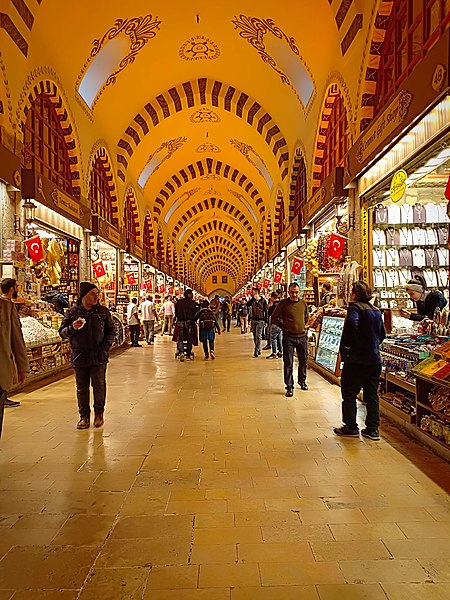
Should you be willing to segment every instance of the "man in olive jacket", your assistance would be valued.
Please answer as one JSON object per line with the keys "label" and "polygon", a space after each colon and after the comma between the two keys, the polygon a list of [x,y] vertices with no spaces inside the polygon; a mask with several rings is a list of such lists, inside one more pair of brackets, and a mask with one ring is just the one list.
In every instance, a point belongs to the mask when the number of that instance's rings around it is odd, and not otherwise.
{"label": "man in olive jacket", "polygon": [[8,278],[1,281],[1,286],[2,296],[0,296],[0,321],[1,325],[0,330],[0,437],[2,432],[3,414],[7,391],[11,388],[16,381],[22,384],[30,370],[27,352],[17,311],[11,300],[5,296],[11,289],[15,289],[11,297],[17,297],[17,283],[15,279]]}
{"label": "man in olive jacket", "polygon": [[65,315],[59,331],[61,337],[70,339],[72,355],[72,365],[75,372],[78,404],[80,419],[77,425],[77,429],[88,429],[90,425],[90,385],[92,385],[94,400],[94,427],[101,427],[104,421],[103,417],[106,394],[106,369],[109,358],[109,351],[113,343],[115,335],[114,325],[110,312],[106,307],[99,304],[99,290],[95,285],[89,282],[81,282],[80,287],[80,294],[76,305],[68,310]]}

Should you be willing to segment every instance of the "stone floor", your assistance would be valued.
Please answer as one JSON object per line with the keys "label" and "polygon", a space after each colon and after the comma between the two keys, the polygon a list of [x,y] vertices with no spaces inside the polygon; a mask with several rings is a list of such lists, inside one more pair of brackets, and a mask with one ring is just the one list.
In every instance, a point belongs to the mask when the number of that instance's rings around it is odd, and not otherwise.
{"label": "stone floor", "polygon": [[23,402],[20,408],[7,409],[0,455],[0,600],[91,600],[337,600],[449,600],[450,585],[450,465],[408,440],[394,428],[383,423],[381,442],[334,438],[331,425],[340,423],[339,390],[311,371],[308,392],[297,390],[294,398],[285,399],[282,381],[282,362],[253,359],[251,339],[234,329],[217,340],[217,361],[204,362],[198,351],[195,361],[181,364],[174,360],[174,345],[168,337],[158,337],[155,346],[131,349],[112,359],[108,373],[109,392],[104,430],[76,431],[77,417],[72,376],[16,397]]}

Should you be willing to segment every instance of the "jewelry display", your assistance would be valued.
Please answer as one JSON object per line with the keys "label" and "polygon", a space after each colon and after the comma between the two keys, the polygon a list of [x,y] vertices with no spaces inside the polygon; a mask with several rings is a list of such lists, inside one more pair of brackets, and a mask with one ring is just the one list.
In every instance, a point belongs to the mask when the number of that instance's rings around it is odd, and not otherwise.
{"label": "jewelry display", "polygon": [[388,227],[385,232],[386,240],[386,245],[389,246],[398,246],[400,243],[400,238],[399,231],[393,227]]}
{"label": "jewelry display", "polygon": [[376,246],[385,246],[386,244],[386,236],[385,232],[381,229],[374,229],[372,235],[373,245]]}
{"label": "jewelry display", "polygon": [[388,208],[382,205],[378,205],[375,209],[374,219],[375,223],[388,223]]}
{"label": "jewelry display", "polygon": [[386,265],[386,255],[383,249],[375,248],[373,248],[373,265],[376,267],[385,267]]}
{"label": "jewelry display", "polygon": [[426,223],[426,211],[424,205],[420,204],[421,203],[416,203],[413,207],[413,222],[416,223]]}
{"label": "jewelry display", "polygon": [[441,245],[447,245],[448,241],[449,231],[447,227],[438,227],[437,231],[438,243]]}
{"label": "jewelry display", "polygon": [[393,248],[388,248],[386,249],[385,258],[386,266],[398,266],[400,265],[399,258],[399,253],[397,249]]}
{"label": "jewelry display", "polygon": [[399,231],[400,241],[400,245],[403,246],[408,246],[413,245],[412,230],[405,227],[401,227]]}
{"label": "jewelry display", "polygon": [[436,250],[437,256],[437,262],[439,266],[444,266],[448,264],[449,254],[449,253],[448,249],[444,248],[439,248]]}
{"label": "jewelry display", "polygon": [[399,265],[402,266],[412,266],[413,262],[412,261],[412,253],[410,249],[406,248],[400,248],[399,253]]}
{"label": "jewelry display", "polygon": [[438,259],[437,252],[433,249],[426,248],[425,251],[425,265],[427,266],[434,267],[438,263]]}

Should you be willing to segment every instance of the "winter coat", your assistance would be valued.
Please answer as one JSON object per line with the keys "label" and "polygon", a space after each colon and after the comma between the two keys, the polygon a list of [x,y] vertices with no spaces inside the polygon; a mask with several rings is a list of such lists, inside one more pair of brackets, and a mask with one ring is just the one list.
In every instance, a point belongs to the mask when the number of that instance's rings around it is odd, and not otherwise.
{"label": "winter coat", "polygon": [[0,387],[4,390],[8,391],[17,380],[16,376],[17,372],[26,373],[30,371],[26,348],[17,311],[15,305],[7,298],[0,297]]}
{"label": "winter coat", "polygon": [[[63,321],[59,330],[60,336],[64,339],[69,339],[72,353],[72,364],[74,368],[79,367],[87,367],[101,365],[107,363],[109,359],[109,351],[114,341],[115,335],[114,323],[109,310],[104,306],[98,304],[87,310],[79,300],[75,306],[66,311]],[[73,322],[81,317],[87,320],[82,328],[77,330],[73,326]]]}

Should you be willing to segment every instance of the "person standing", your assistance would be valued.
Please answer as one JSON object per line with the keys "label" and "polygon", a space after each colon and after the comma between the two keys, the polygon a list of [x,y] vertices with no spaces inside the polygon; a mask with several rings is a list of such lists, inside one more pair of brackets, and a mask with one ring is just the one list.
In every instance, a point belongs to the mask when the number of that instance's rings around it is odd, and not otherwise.
{"label": "person standing", "polygon": [[139,343],[140,331],[140,323],[137,304],[137,299],[135,296],[130,302],[127,307],[127,322],[130,331],[130,335],[131,347],[142,347]]}
{"label": "person standing", "polygon": [[228,332],[230,331],[231,319],[231,308],[229,298],[230,297],[226,296],[223,301],[221,306],[222,314],[222,318],[223,332],[227,331]]}
{"label": "person standing", "polygon": [[26,348],[17,311],[12,301],[13,298],[17,298],[18,291],[17,286],[17,281],[12,278],[7,278],[2,280],[1,284],[0,309],[0,320],[1,324],[0,331],[0,436],[1,438],[5,403],[7,399],[7,393],[16,381],[22,384],[30,370]]}
{"label": "person standing", "polygon": [[413,278],[406,283],[405,289],[410,298],[414,303],[418,312],[416,314],[404,309],[400,309],[400,315],[414,321],[421,321],[426,318],[433,319],[436,308],[442,309],[447,305],[447,301],[442,292],[435,290],[428,290],[426,282],[423,276],[416,274]]}
{"label": "person standing", "polygon": [[153,345],[154,341],[154,331],[155,321],[158,318],[152,296],[148,295],[145,301],[142,302],[139,308],[143,321],[144,337],[148,345]]}
{"label": "person standing", "polygon": [[275,292],[271,292],[271,303],[268,310],[269,322],[269,338],[271,349],[272,350],[270,355],[265,358],[270,359],[275,359],[283,357],[282,345],[282,341],[283,337],[281,328],[272,322],[272,315],[275,309],[279,303],[278,294]]}
{"label": "person standing", "polygon": [[205,357],[205,360],[209,360],[209,356],[213,361],[215,358],[215,331],[220,335],[221,333],[219,324],[214,314],[210,308],[210,304],[208,300],[204,300],[201,305],[201,309],[196,314],[195,319],[199,324],[199,338],[202,343]]}
{"label": "person standing", "polygon": [[109,352],[114,340],[115,334],[114,324],[110,312],[106,307],[99,304],[100,291],[95,284],[88,282],[81,282],[79,298],[75,306],[66,311],[63,321],[59,330],[61,338],[70,340],[72,363],[75,373],[78,407],[80,418],[76,429],[88,429],[90,425],[90,385],[93,389],[94,405],[94,427],[101,427],[104,422],[104,414],[106,395],[106,370],[109,359]]}
{"label": "person standing", "polygon": [[297,283],[293,282],[289,285],[288,292],[289,297],[279,302],[271,316],[272,323],[282,329],[283,337],[283,353],[284,381],[286,388],[286,396],[291,398],[294,394],[294,380],[293,376],[294,356],[294,349],[297,353],[298,361],[298,383],[301,389],[306,391],[308,388],[306,381],[307,373],[307,363],[308,359],[307,346],[306,324],[308,316],[308,309],[306,303],[300,297],[300,289]]}
{"label": "person standing", "polygon": [[241,328],[241,334],[247,333],[248,329],[248,320],[249,310],[246,299],[242,298],[240,303],[237,308],[238,315]]}
{"label": "person standing", "polygon": [[175,306],[170,295],[165,297],[165,301],[162,306],[160,310],[160,315],[164,316],[164,320],[161,335],[162,337],[166,333],[171,336],[172,335],[174,315],[175,315]]}
{"label": "person standing", "polygon": [[[177,302],[175,308],[175,314],[178,331],[178,336],[177,347],[180,361],[191,360],[194,337],[195,317],[199,308],[193,297],[193,291],[190,289],[186,289],[184,293],[184,297]],[[186,342],[186,356],[184,353],[184,342]]]}
{"label": "person standing", "polygon": [[267,302],[264,297],[261,296],[258,287],[252,289],[252,297],[247,304],[250,312],[249,317],[251,320],[251,330],[253,334],[254,344],[254,352],[253,357],[256,358],[261,355],[261,343],[264,327],[268,319],[268,307]]}
{"label": "person standing", "polygon": [[379,440],[379,404],[378,389],[382,366],[380,351],[380,345],[386,336],[383,320],[381,312],[369,302],[373,295],[370,287],[366,282],[358,281],[353,283],[350,301],[341,339],[340,348],[341,357],[344,362],[341,378],[342,414],[343,426],[334,428],[334,433],[338,436],[359,437],[359,431],[356,419],[357,413],[357,395],[363,389],[363,397],[367,410],[365,423],[366,427],[360,431],[363,436],[373,440]]}

